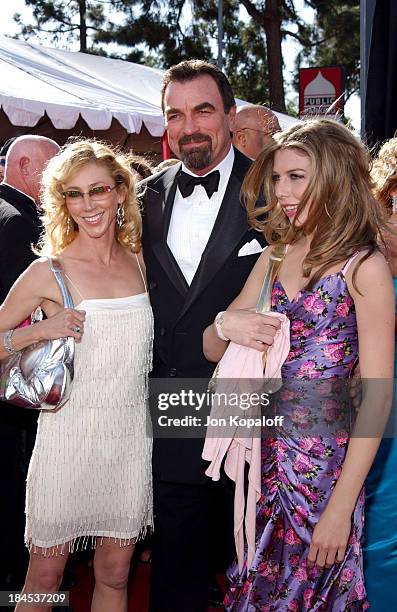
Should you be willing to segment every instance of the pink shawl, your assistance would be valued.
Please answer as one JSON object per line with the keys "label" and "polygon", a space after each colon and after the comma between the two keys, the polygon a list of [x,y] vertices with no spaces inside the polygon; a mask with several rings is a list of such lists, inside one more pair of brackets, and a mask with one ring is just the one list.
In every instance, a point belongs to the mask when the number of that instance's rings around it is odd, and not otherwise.
{"label": "pink shawl", "polygon": [[[254,427],[243,429],[238,425],[227,430],[209,425],[207,432],[202,457],[210,463],[205,473],[216,482],[220,477],[220,471],[223,460],[225,473],[235,482],[234,513],[234,534],[239,567],[241,572],[244,558],[244,474],[245,462],[249,463],[248,482],[248,490],[245,519],[245,528],[247,543],[247,567],[249,568],[254,558],[255,542],[256,504],[261,494],[261,444],[260,431]],[[239,393],[246,392],[255,393],[255,379],[260,379],[261,392],[266,391],[266,386],[263,386],[263,378],[270,379],[272,389],[267,389],[268,393],[275,392],[281,385],[281,368],[290,350],[289,329],[289,320],[282,314],[267,311],[266,315],[278,317],[282,325],[275,337],[274,344],[268,349],[265,369],[263,373],[263,353],[231,342],[219,364],[216,393]],[[210,417],[220,419],[230,413],[230,407],[213,406]],[[260,417],[260,405],[255,413]],[[252,411],[248,410],[246,416],[252,416]],[[275,379],[279,380],[275,389]],[[249,379],[245,385],[242,380]]]}

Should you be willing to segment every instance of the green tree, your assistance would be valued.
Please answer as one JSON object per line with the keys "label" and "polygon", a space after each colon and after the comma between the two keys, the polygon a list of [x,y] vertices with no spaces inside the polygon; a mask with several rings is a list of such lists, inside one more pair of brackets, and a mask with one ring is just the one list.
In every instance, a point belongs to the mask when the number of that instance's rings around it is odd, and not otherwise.
{"label": "green tree", "polygon": [[[283,37],[299,35],[299,40],[308,40],[308,27],[296,13],[293,0],[240,1],[229,0],[224,3],[224,64],[237,95],[251,101],[269,103],[278,110],[285,110],[284,88],[282,70],[283,66],[281,45]],[[128,47],[145,44],[151,62],[155,61],[159,67],[166,67],[191,56],[215,61],[217,32],[217,0],[158,0],[154,2],[127,0],[121,4],[126,19],[122,25],[112,24],[110,28],[96,35],[96,40],[104,43],[117,42]],[[292,22],[297,26],[298,34],[281,27]],[[251,19],[242,20],[240,13],[243,5]]]}
{"label": "green tree", "polygon": [[100,32],[106,21],[104,12],[105,2],[92,2],[88,0],[69,0],[65,2],[61,0],[50,1],[46,0],[25,0],[26,6],[32,9],[34,24],[24,24],[21,14],[15,14],[14,19],[21,28],[21,34],[26,38],[42,33],[50,36],[53,41],[57,41],[63,36],[68,40],[79,38],[81,52],[88,52],[87,39],[89,33]]}
{"label": "green tree", "polygon": [[313,29],[313,45],[309,47],[303,47],[301,52],[297,59],[298,65],[304,59],[311,65],[327,66],[336,65],[341,65],[345,66],[346,86],[346,98],[359,91],[360,79],[360,0],[341,0],[330,2],[326,0],[310,0],[309,5],[315,10],[316,20]]}
{"label": "green tree", "polygon": [[[217,3],[213,0],[205,0],[189,3],[184,0],[171,0],[167,2],[140,2],[138,15],[134,14],[133,7],[137,2],[125,2],[123,9],[125,17],[124,23],[111,25],[109,29],[97,34],[96,41],[103,43],[117,42],[130,49],[145,47],[144,58],[145,62],[160,68],[165,68],[184,59],[196,58],[209,60],[215,62],[217,38]],[[242,21],[239,15],[239,2],[229,2],[224,3],[224,67],[232,83],[236,96],[255,102],[260,101],[269,104],[268,87],[268,74],[266,57],[263,51],[265,47],[264,35],[253,24]],[[190,19],[185,15],[188,8],[190,12]],[[131,7],[126,11],[128,3]]]}
{"label": "green tree", "polygon": [[[224,66],[237,96],[256,103],[265,103],[280,111],[285,111],[285,97],[283,75],[282,41],[293,36],[300,44],[302,49],[297,58],[297,66],[304,60],[309,63],[341,63],[346,66],[349,91],[353,91],[358,82],[358,64],[357,41],[359,37],[358,10],[359,0],[305,0],[305,4],[313,8],[316,16],[314,24],[305,23],[297,13],[295,0],[224,0]],[[114,42],[122,47],[120,53],[114,56],[163,68],[192,57],[216,61],[217,49],[217,0],[207,0],[67,0],[69,2],[40,0],[24,0],[33,10],[35,24],[23,26],[19,17],[23,35],[28,36],[41,32],[57,37],[67,34],[71,37],[80,36],[81,50],[106,54],[107,45]],[[109,16],[111,10],[119,12],[117,21]],[[248,18],[242,18],[242,6],[248,14]],[[87,49],[87,32],[92,45]]]}

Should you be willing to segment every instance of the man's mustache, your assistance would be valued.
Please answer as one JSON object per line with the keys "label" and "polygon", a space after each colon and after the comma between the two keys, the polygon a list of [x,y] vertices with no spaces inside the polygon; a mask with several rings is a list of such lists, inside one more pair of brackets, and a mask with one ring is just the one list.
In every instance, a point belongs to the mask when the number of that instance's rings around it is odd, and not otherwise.
{"label": "man's mustache", "polygon": [[181,146],[192,143],[195,143],[208,142],[212,145],[212,141],[210,137],[211,136],[200,134],[194,134],[192,135],[187,136],[189,135],[184,136],[178,141],[178,145]]}

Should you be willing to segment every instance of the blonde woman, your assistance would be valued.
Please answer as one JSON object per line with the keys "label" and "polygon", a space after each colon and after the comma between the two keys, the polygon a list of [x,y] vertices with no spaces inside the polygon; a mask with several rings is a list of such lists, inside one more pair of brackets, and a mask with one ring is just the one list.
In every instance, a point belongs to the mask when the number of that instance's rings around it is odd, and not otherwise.
{"label": "blonde woman", "polygon": [[[281,370],[290,398],[280,393],[279,408],[288,407],[296,433],[280,428],[277,438],[262,438],[262,496],[257,505],[257,540],[253,563],[240,574],[236,565],[229,572],[231,585],[225,601],[227,609],[236,612],[256,610],[303,612],[348,610],[357,612],[368,608],[362,566],[362,543],[364,500],[363,483],[377,451],[380,437],[348,437],[338,431],[338,395],[324,398],[318,393],[313,401],[314,384],[324,380],[331,389],[333,380],[348,379],[359,354],[362,379],[387,379],[377,395],[372,384],[360,408],[360,423],[376,411],[377,421],[387,419],[392,393],[394,342],[394,291],[388,266],[377,245],[380,221],[377,204],[371,193],[368,155],[363,145],[341,124],[326,119],[298,124],[274,136],[275,142],[264,151],[250,169],[243,185],[243,193],[252,225],[265,233],[269,243],[284,242],[288,248],[272,290],[272,310],[287,315],[291,328],[291,350]],[[269,256],[266,250],[256,264],[241,293],[224,314],[221,333],[235,342],[265,350],[263,341],[258,342],[255,307],[263,281]],[[215,326],[205,331],[204,348],[207,358],[217,361],[228,344],[217,336]],[[260,194],[268,204],[265,209],[255,208]],[[333,422],[337,429],[328,429]]]}
{"label": "blonde woman", "polygon": [[[127,579],[135,542],[152,523],[151,444],[147,420],[146,391],[147,375],[151,365],[153,322],[146,286],[141,250],[141,220],[135,196],[132,174],[124,158],[100,142],[85,140],[65,146],[49,164],[43,176],[44,233],[40,249],[41,258],[32,264],[14,285],[0,310],[0,346],[7,330],[12,330],[11,345],[17,351],[37,341],[72,336],[76,339],[75,377],[70,401],[58,411],[40,414],[37,438],[28,473],[26,509],[26,541],[31,554],[24,590],[30,593],[50,593],[58,590],[69,553],[77,547],[95,546],[94,568],[96,581],[92,603],[92,611],[127,612]],[[61,296],[49,267],[48,256],[57,257],[61,263],[76,309],[63,309]],[[28,328],[13,329],[40,305],[48,318]],[[7,355],[5,348],[0,348],[0,359]]]}

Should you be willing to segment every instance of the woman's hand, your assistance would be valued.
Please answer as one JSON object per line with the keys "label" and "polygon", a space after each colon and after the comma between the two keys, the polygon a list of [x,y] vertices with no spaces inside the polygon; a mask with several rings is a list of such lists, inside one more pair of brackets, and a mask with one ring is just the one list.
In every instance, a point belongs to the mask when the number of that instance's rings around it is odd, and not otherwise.
{"label": "woman's hand", "polygon": [[351,530],[351,515],[327,507],[322,514],[313,532],[312,538],[307,561],[309,566],[318,565],[316,566],[329,568],[336,562],[338,563],[343,561]]}
{"label": "woman's hand", "polygon": [[36,329],[40,336],[40,340],[49,340],[67,337],[73,337],[78,342],[80,342],[84,331],[85,311],[72,309],[62,309],[56,314],[43,321],[36,323],[33,327]]}
{"label": "woman's hand", "polygon": [[262,313],[258,313],[253,309],[242,309],[240,310],[227,310],[223,316],[222,330],[226,337],[237,344],[252,348],[261,352],[265,352],[273,344],[276,333],[279,331],[281,324],[279,319]]}

